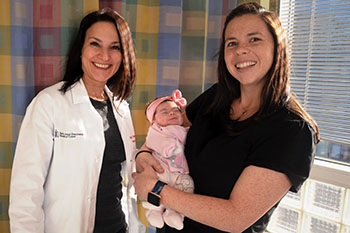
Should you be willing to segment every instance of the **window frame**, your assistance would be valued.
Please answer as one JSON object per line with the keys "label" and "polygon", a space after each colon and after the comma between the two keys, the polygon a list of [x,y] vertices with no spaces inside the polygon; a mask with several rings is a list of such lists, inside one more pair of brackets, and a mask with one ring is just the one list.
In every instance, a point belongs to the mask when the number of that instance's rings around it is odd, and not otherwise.
{"label": "window frame", "polygon": [[[325,159],[316,155],[310,174],[310,178],[319,181],[343,187],[350,188],[350,163],[346,163],[342,164],[337,161],[334,161],[330,159]],[[303,87],[305,91],[305,95],[301,96],[304,106],[309,113],[309,108],[314,104],[316,104],[316,113],[319,111],[317,104],[320,103],[314,103],[308,99],[309,89],[308,85],[313,85],[309,82],[312,77],[306,76],[301,76],[294,78],[294,86],[295,90],[303,92]],[[290,29],[294,32],[294,30],[297,29],[294,23],[295,19],[290,13],[290,9],[296,6],[296,0],[291,0],[287,1],[279,0],[279,15],[283,25],[286,21],[294,27]],[[309,1],[300,1],[302,5],[307,6],[305,5],[311,4],[312,11],[310,13],[310,21],[308,22],[311,29],[310,30],[316,26],[319,27],[319,22],[314,23],[315,18],[316,0],[311,0]],[[321,128],[321,136],[322,140],[329,142],[350,145],[349,140],[345,142],[340,139],[338,140],[327,132],[322,138],[322,126]],[[311,62],[311,58],[309,55],[313,52],[313,47],[307,47],[307,63],[308,69]],[[291,64],[291,87],[293,92],[293,75],[297,75],[293,71],[293,67]],[[326,0],[321,3],[328,2],[336,4],[343,1],[338,0],[328,1]],[[303,36],[313,39],[312,33]],[[330,50],[333,48],[330,44],[324,50]],[[287,39],[293,40],[294,34]],[[322,111],[328,111],[325,106]],[[330,79],[327,77],[321,78],[325,80]],[[310,114],[315,117],[315,112]],[[288,27],[290,25],[284,25],[284,28]],[[346,54],[346,57],[350,57],[350,54]],[[291,45],[290,49],[290,53],[293,48]],[[294,59],[290,55],[291,60]],[[329,132],[334,133],[334,130]],[[326,6],[322,6],[323,9]],[[305,15],[305,12],[301,13]],[[332,16],[332,13],[328,14]],[[311,70],[307,70],[308,73]],[[304,83],[304,88],[302,83]]]}

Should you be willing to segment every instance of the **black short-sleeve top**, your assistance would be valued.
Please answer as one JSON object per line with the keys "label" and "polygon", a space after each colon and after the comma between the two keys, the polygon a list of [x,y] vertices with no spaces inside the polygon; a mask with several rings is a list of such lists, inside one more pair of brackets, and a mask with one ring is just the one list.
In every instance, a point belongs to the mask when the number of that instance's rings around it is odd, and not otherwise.
{"label": "black short-sleeve top", "polygon": [[[216,90],[216,85],[214,85],[206,91],[191,103],[186,109],[186,114],[192,125],[189,130],[186,141],[185,148],[185,153],[188,163],[190,172],[195,184],[195,193],[205,195],[228,199],[234,185],[245,167],[252,165],[267,168],[286,174],[292,183],[291,191],[297,192],[308,176],[314,155],[316,142],[314,129],[307,122],[295,114],[286,109],[276,112],[252,125],[243,131],[240,135],[233,137],[226,134],[216,129],[217,122],[212,121],[204,114],[214,97]],[[186,218],[185,227],[189,229],[191,224],[199,226],[202,225]],[[199,230],[205,230],[199,232],[221,232],[210,228],[196,229]],[[266,220],[259,224],[267,225],[269,218],[264,217]]]}

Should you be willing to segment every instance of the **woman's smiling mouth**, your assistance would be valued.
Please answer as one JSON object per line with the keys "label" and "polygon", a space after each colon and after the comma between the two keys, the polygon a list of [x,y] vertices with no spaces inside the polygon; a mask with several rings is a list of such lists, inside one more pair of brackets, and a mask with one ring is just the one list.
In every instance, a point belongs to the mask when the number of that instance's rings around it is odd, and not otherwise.
{"label": "woman's smiling mouth", "polygon": [[253,66],[257,63],[256,62],[252,62],[251,61],[247,62],[244,62],[236,64],[235,66],[237,69],[241,69]]}
{"label": "woman's smiling mouth", "polygon": [[93,62],[93,64],[99,68],[101,68],[106,69],[110,67],[110,65],[97,63]]}

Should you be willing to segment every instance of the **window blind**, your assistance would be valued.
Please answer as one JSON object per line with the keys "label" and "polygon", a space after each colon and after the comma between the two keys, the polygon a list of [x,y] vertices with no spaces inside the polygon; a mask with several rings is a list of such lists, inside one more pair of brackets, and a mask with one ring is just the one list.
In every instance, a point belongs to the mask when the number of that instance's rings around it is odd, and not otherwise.
{"label": "window blind", "polygon": [[350,1],[320,0],[281,0],[280,13],[280,18],[284,27],[287,32],[290,46],[291,74],[291,86],[292,90],[310,115],[315,119],[319,126],[322,139],[338,143],[350,144]]}

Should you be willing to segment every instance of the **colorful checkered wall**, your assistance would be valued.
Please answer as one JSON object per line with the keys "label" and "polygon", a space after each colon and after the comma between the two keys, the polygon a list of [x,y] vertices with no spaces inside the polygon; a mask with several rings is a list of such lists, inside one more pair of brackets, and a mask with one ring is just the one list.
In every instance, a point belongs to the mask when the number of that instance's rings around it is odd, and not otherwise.
{"label": "colorful checkered wall", "polygon": [[[180,89],[189,102],[216,81],[216,54],[219,46],[221,29],[225,15],[238,4],[243,1],[233,0],[98,0],[0,0],[0,7],[0,232],[9,233],[8,206],[10,176],[13,156],[19,129],[25,110],[28,104],[39,90],[60,80],[62,76],[62,71],[71,36],[75,33],[81,19],[87,12],[105,7],[109,7],[121,13],[128,22],[132,32],[136,49],[137,65],[137,80],[135,89],[130,100],[137,141],[138,146],[142,144],[148,127],[144,114],[146,103],[158,96],[169,95],[175,87]],[[276,0],[261,0],[260,3],[266,7],[276,9]],[[149,227],[148,232],[155,231]]]}
{"label": "colorful checkered wall", "polygon": [[75,32],[83,15],[89,11],[99,9],[98,0],[1,0],[0,3],[0,232],[5,233],[9,232],[8,215],[8,201],[10,177],[13,156],[19,129],[27,105],[38,91],[47,86],[55,83],[62,78],[62,68],[72,34]]}

